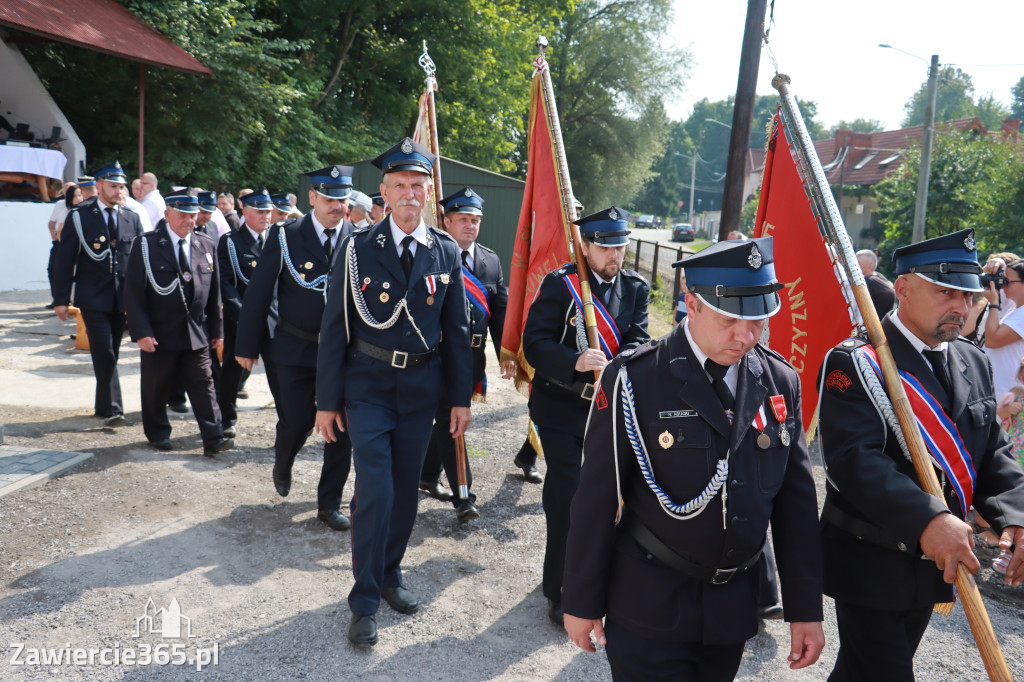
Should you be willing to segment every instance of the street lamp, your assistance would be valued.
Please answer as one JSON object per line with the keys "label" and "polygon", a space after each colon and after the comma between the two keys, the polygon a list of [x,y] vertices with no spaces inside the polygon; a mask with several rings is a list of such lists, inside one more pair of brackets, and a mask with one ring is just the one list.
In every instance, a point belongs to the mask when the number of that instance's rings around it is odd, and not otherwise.
{"label": "street lamp", "polygon": [[[932,55],[929,66],[928,87],[928,97],[925,114],[924,134],[922,144],[918,188],[915,207],[912,236],[912,241],[917,242],[924,239],[930,172],[930,160],[934,138],[935,116],[939,62],[939,55]],[[894,50],[928,63],[924,58],[887,44],[879,44],[879,47]]]}
{"label": "street lamp", "polygon": [[728,129],[732,129],[732,125],[710,118],[705,118],[704,121],[707,122],[714,123],[718,125],[722,126]]}
{"label": "street lamp", "polygon": [[[691,176],[689,206],[689,223],[693,226],[694,216],[694,206],[695,176],[696,162],[699,156],[695,148],[692,156],[674,152],[674,155],[691,159]],[[711,118],[705,118],[704,121],[717,124],[724,127],[731,129],[733,126]],[[705,160],[699,159],[703,162]]]}

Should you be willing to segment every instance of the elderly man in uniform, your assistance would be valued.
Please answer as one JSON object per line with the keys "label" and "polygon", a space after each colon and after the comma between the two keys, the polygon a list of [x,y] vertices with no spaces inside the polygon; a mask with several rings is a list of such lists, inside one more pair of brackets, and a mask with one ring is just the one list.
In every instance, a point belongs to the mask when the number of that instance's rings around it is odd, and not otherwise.
{"label": "elderly man in uniform", "polygon": [[322,328],[325,350],[317,360],[317,429],[330,442],[343,433],[351,434],[357,478],[353,501],[352,552],[355,582],[348,599],[352,617],[347,637],[356,645],[374,645],[377,640],[376,614],[382,597],[396,612],[416,613],[420,604],[403,585],[401,564],[416,516],[417,486],[436,410],[442,398],[450,405],[449,437],[461,437],[469,423],[472,368],[466,360],[471,354],[462,266],[457,243],[446,233],[425,225],[420,214],[431,192],[431,170],[436,157],[407,137],[372,161],[384,173],[380,190],[394,210],[389,218],[373,227],[355,232],[344,244],[343,262],[333,272]]}
{"label": "elderly man in uniform", "polygon": [[[471,334],[474,400],[484,401],[486,396],[486,343],[489,329],[496,354],[500,359],[501,340],[507,303],[507,289],[504,284],[500,260],[494,251],[476,242],[482,220],[484,199],[467,186],[438,202],[443,209],[445,231],[456,240],[460,249],[464,282],[466,290]],[[475,505],[476,496],[471,491],[464,500],[459,493],[455,442],[449,433],[450,407],[443,398],[438,408],[420,479],[420,489],[436,499],[453,501],[458,521],[466,522],[479,517],[479,511]],[[444,489],[439,482],[442,465],[454,494]],[[473,483],[468,459],[466,464],[467,492]],[[503,371],[504,378],[511,378],[512,362]]]}
{"label": "elderly man in uniform", "polygon": [[952,584],[959,562],[973,573],[979,572],[971,527],[965,520],[972,504],[1001,535],[1000,546],[1005,552],[1015,547],[1004,581],[1018,587],[1024,580],[1024,473],[1012,456],[996,412],[991,366],[983,352],[959,335],[974,293],[982,291],[973,230],[968,229],[895,249],[893,257],[897,278],[894,284],[898,305],[881,323],[915,414],[935,446],[928,448],[937,463],[945,500],[925,494],[888,418],[892,406],[877,393],[882,383],[874,350],[863,339],[847,339],[827,355],[821,373],[820,431],[827,474],[822,529],[825,593],[835,598],[840,647],[831,680],[914,680],[913,658],[936,603],[953,601]]}
{"label": "elderly man in uniform", "polygon": [[602,369],[617,353],[640,346],[651,338],[647,332],[649,285],[638,273],[621,268],[628,239],[628,211],[615,207],[577,219],[588,269],[602,348],[588,348],[576,265],[570,263],[546,275],[531,307],[523,335],[524,356],[535,370],[529,402],[531,420],[536,424],[548,466],[541,497],[548,527],[543,572],[543,591],[549,602],[549,619],[562,625],[562,594],[565,545],[569,528],[569,505],[579,482],[584,431],[594,392],[594,372]]}
{"label": "elderly man in uniform", "polygon": [[685,268],[688,289],[685,320],[664,337],[634,352],[626,352],[605,367],[589,418],[581,480],[572,508],[564,588],[565,626],[573,643],[593,653],[592,631],[605,647],[614,679],[732,680],[739,666],[745,641],[758,631],[758,570],[770,523],[782,574],[785,617],[791,628],[790,668],[802,668],[815,662],[823,649],[821,567],[815,486],[801,422],[798,374],[776,353],[757,344],[768,318],[780,309],[770,237],[751,240],[721,242],[674,265]]}
{"label": "elderly man in uniform", "polygon": [[[221,237],[218,249],[219,268],[224,318],[224,346],[222,376],[218,386],[218,401],[223,417],[225,433],[233,437],[236,433],[237,411],[236,405],[240,388],[248,372],[235,360],[239,321],[245,294],[266,242],[267,229],[271,226],[272,203],[265,193],[254,193],[243,209],[245,221],[241,228],[227,233]],[[265,328],[262,335],[263,345],[258,349],[263,358],[266,375],[279,415],[281,409],[272,362],[268,362],[270,339],[269,328]],[[276,301],[271,301],[268,321],[277,317]]]}
{"label": "elderly man in uniform", "polygon": [[[353,230],[351,223],[344,220],[352,184],[352,167],[335,165],[306,173],[310,178],[309,200],[312,210],[303,218],[273,225],[248,284],[239,319],[235,353],[237,362],[250,371],[264,347],[268,331],[267,319],[272,312],[276,294],[278,316],[269,354],[272,364],[270,371],[277,383],[278,420],[272,481],[278,494],[285,498],[290,492],[294,460],[313,429],[316,416],[317,359],[325,339],[321,326],[329,273],[338,259],[343,238]],[[323,463],[317,492],[318,518],[335,531],[349,529],[350,521],[340,510],[342,493],[351,468],[351,444],[347,434],[324,444]],[[246,225],[254,218],[248,207],[270,204],[269,196],[265,191],[244,197]]]}
{"label": "elderly man in uniform", "polygon": [[89,339],[93,368],[97,383],[95,398],[95,415],[104,419],[107,427],[126,423],[117,368],[118,356],[125,326],[122,289],[128,257],[133,240],[143,232],[138,216],[120,205],[121,186],[126,183],[126,177],[119,163],[115,163],[95,173],[98,193],[95,197],[81,202],[69,212],[62,229],[54,270],[54,312],[62,320],[67,320],[73,285],[75,303],[81,312]]}
{"label": "elderly man in uniform", "polygon": [[194,232],[195,217],[199,210],[197,198],[191,190],[183,189],[167,195],[163,225],[135,240],[130,253],[124,289],[129,332],[141,351],[141,393],[144,434],[157,450],[172,450],[171,427],[167,417],[166,404],[175,379],[180,378],[189,396],[201,434],[206,456],[233,448],[233,440],[224,437],[211,371],[211,350],[221,346],[223,335],[215,241],[203,234]]}

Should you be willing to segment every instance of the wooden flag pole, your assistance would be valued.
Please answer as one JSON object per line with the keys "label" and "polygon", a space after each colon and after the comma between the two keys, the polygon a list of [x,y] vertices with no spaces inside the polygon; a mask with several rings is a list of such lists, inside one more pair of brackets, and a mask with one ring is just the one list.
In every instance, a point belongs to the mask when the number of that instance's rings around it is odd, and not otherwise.
{"label": "wooden flag pole", "polygon": [[[778,73],[771,81],[782,97],[782,109],[793,133],[789,138],[799,151],[798,161],[806,182],[812,185],[826,231],[846,271],[869,339],[877,354],[889,397],[899,421],[922,490],[945,502],[930,456],[927,452],[901,379],[844,224],[794,97],[788,90],[789,77]],[[1012,678],[974,578],[963,565],[959,563],[955,584],[990,680],[1012,682]]]}

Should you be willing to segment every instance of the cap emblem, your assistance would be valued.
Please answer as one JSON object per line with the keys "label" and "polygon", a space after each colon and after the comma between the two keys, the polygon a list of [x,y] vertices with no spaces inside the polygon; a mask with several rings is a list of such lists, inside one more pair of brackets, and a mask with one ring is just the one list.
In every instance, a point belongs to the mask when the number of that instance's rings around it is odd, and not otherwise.
{"label": "cap emblem", "polygon": [[115,161],[114,168],[120,170],[122,168],[119,162],[120,161]]}
{"label": "cap emblem", "polygon": [[619,216],[618,217],[618,213],[615,208],[611,208],[613,209],[610,209],[608,215],[609,219],[613,220],[617,220]]}
{"label": "cap emblem", "polygon": [[756,245],[753,245],[747,260],[750,267],[756,270],[762,266],[763,260],[762,256]]}
{"label": "cap emblem", "polygon": [[969,251],[974,251],[976,248],[976,243],[974,237],[969,235],[965,238],[964,243],[965,248]]}
{"label": "cap emblem", "polygon": [[466,197],[472,197],[473,195],[473,193],[471,189],[467,188],[464,193]]}
{"label": "cap emblem", "polygon": [[336,166],[331,170],[330,174],[332,178],[338,178],[340,175],[340,173]]}
{"label": "cap emblem", "polygon": [[413,146],[411,141],[407,137],[402,143],[400,148],[403,154],[411,154],[413,151]]}

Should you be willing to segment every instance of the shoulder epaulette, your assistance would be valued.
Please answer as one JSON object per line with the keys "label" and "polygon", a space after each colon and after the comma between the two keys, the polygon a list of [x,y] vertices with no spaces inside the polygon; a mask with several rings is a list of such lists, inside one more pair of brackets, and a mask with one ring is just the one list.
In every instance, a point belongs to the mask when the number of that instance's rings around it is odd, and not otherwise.
{"label": "shoulder epaulette", "polygon": [[455,243],[454,239],[451,235],[444,231],[432,226],[427,225],[428,231],[439,237],[443,238]]}
{"label": "shoulder epaulette", "polygon": [[623,276],[639,280],[645,283],[645,284],[649,284],[648,280],[643,276],[639,273],[633,270],[629,269],[622,269],[620,272]]}
{"label": "shoulder epaulette", "polygon": [[481,244],[477,243],[477,248],[478,248],[486,252],[496,255],[495,251]]}
{"label": "shoulder epaulette", "polygon": [[568,263],[552,271],[551,273],[559,277],[563,276],[567,274],[571,274],[576,272],[576,267],[574,263]]}
{"label": "shoulder epaulette", "polygon": [[758,347],[766,354],[788,364],[788,360],[777,351],[762,343],[758,342]]}
{"label": "shoulder epaulette", "polygon": [[869,345],[869,342],[865,339],[858,337],[851,337],[838,344],[835,348],[849,352],[851,352],[856,349],[865,345]]}
{"label": "shoulder epaulette", "polygon": [[648,341],[638,347],[624,350],[615,357],[622,358],[623,364],[628,364],[655,351],[659,344],[656,339],[653,341]]}

